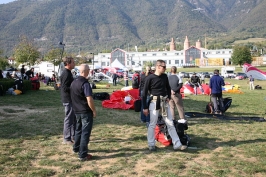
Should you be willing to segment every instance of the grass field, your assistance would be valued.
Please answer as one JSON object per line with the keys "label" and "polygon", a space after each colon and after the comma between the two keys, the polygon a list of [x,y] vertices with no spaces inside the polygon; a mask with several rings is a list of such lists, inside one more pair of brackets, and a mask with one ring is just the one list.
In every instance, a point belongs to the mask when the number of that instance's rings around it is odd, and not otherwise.
{"label": "grass field", "polygon": [[[164,177],[187,176],[203,177],[210,176],[248,176],[261,177],[266,176],[266,135],[265,122],[245,121],[223,121],[216,118],[188,118],[189,126],[187,133],[191,138],[191,147],[197,147],[193,149],[189,149],[183,152],[179,151],[173,151],[171,146],[166,148],[157,142],[158,151],[150,153],[147,148],[146,129],[144,124],[140,122],[139,114],[131,110],[118,110],[106,109],[101,106],[101,101],[95,101],[98,115],[94,121],[94,125],[89,146],[90,152],[93,156],[93,160],[85,162],[80,162],[76,154],[73,154],[70,146],[62,144],[62,135],[64,111],[60,99],[60,93],[52,88],[43,85],[39,91],[29,91],[22,95],[12,96],[7,95],[0,98],[0,176],[16,177],[21,176],[31,177],[57,176],[61,177],[70,176],[86,177],[121,176],[144,176]],[[255,81],[255,85],[261,85],[263,89],[249,91],[246,80],[227,79],[226,82],[239,85],[243,94],[224,94],[225,97],[229,96],[233,98],[232,105],[225,114],[229,116],[255,116],[264,117],[266,109],[265,93],[266,81]],[[184,99],[185,111],[192,111],[203,112],[209,99],[207,95],[187,95]],[[107,88],[95,89],[94,92],[106,91],[110,93],[122,87],[122,82],[116,87],[111,86]]]}

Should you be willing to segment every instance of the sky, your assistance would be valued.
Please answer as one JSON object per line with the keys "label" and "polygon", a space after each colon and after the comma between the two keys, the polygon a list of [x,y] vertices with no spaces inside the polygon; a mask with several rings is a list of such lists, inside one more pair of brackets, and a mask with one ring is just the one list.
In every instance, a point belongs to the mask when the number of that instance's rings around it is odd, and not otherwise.
{"label": "sky", "polygon": [[16,0],[0,0],[0,4],[5,4],[11,2]]}

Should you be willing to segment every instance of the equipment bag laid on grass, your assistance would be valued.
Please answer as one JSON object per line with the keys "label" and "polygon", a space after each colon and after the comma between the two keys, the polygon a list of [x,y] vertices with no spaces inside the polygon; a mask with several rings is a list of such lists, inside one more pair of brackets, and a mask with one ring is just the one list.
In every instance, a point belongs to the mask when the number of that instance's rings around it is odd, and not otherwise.
{"label": "equipment bag laid on grass", "polygon": [[110,98],[110,97],[109,93],[105,92],[100,92],[96,93],[93,93],[93,99],[96,100],[101,100],[101,101],[105,100],[109,100]]}
{"label": "equipment bag laid on grass", "polygon": [[[219,105],[218,103],[218,109],[222,111],[223,114],[229,107],[230,107],[232,102],[232,98],[230,97],[225,97],[227,98],[223,98],[224,109],[222,110]],[[206,106],[205,112],[208,113],[214,114],[214,110],[213,103],[210,101]]]}

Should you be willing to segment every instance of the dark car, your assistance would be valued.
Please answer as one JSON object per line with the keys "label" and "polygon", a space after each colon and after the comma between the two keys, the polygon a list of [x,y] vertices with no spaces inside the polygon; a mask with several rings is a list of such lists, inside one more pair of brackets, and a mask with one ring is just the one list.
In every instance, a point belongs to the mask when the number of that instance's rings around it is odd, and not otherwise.
{"label": "dark car", "polygon": [[183,74],[183,78],[190,78],[189,73],[184,72]]}
{"label": "dark car", "polygon": [[249,77],[244,73],[238,72],[237,74],[236,72],[236,77],[234,78],[239,79],[245,79]]}
{"label": "dark car", "polygon": [[210,76],[209,72],[202,72],[202,74],[203,74],[205,78],[210,78]]}

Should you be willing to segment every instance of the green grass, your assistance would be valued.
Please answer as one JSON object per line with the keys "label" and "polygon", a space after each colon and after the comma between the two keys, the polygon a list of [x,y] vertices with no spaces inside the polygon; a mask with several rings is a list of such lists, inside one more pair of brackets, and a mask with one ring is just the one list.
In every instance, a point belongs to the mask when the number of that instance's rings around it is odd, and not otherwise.
{"label": "green grass", "polygon": [[[185,152],[173,151],[171,146],[166,148],[157,142],[158,151],[151,153],[147,150],[146,129],[144,124],[140,122],[139,114],[131,110],[116,110],[103,108],[100,101],[95,100],[97,111],[97,117],[94,122],[89,149],[93,157],[93,161],[79,162],[77,155],[72,153],[72,147],[62,144],[62,135],[64,111],[60,99],[60,92],[53,90],[53,88],[42,85],[40,91],[29,91],[25,94],[16,96],[7,95],[0,98],[0,176],[57,176],[61,177],[68,176],[90,177],[111,176],[150,176],[163,177],[186,176],[204,177],[209,176],[265,176],[266,156],[266,137],[265,122],[245,121],[224,121],[213,118],[189,118],[189,128],[187,132],[191,138],[191,146],[198,149],[189,149]],[[246,80],[227,79],[226,82],[239,85],[243,94],[224,94],[224,97],[231,96],[233,100],[231,107],[227,110],[226,115],[231,116],[252,116],[265,117],[265,93],[266,81],[255,81],[255,85],[261,85],[263,90],[249,91]],[[201,95],[187,95],[184,99],[185,111],[194,111],[203,112],[210,97]],[[94,92],[112,92],[122,87],[123,81],[116,87],[95,89]],[[96,83],[100,85],[105,85],[108,83]],[[197,72],[203,69],[192,69]]]}

